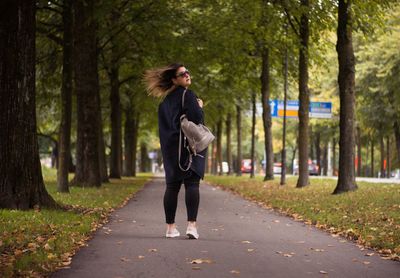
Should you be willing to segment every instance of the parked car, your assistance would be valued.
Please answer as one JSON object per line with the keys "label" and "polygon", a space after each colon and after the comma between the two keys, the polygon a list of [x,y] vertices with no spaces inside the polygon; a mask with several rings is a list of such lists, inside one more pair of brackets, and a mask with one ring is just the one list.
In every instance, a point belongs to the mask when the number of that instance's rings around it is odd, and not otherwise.
{"label": "parked car", "polygon": [[[313,175],[317,176],[318,175],[319,167],[316,163],[310,160],[308,160],[308,167],[309,175]],[[297,161],[294,165],[293,170],[293,175],[298,175],[299,173],[299,166]]]}
{"label": "parked car", "polygon": [[[241,165],[241,172],[244,173],[251,173],[251,159],[243,159]],[[254,165],[254,172],[256,172],[256,165]]]}

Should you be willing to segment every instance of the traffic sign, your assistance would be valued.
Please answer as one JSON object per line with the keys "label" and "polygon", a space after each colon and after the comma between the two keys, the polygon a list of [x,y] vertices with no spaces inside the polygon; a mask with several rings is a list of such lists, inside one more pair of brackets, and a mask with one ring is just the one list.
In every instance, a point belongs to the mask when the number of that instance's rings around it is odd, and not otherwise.
{"label": "traffic sign", "polygon": [[[332,118],[332,102],[310,102],[309,111],[309,118]],[[271,117],[284,117],[284,102],[281,100],[270,100],[271,112]],[[298,116],[299,104],[299,100],[288,100],[286,103],[286,117],[291,118],[297,118]]]}

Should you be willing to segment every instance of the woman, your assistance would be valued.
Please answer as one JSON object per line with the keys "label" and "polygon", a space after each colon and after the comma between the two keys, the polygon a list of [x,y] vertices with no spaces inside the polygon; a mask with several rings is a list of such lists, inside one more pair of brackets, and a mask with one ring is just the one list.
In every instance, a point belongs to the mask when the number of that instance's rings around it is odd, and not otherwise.
{"label": "woman", "polygon": [[[159,130],[160,141],[166,179],[166,188],[164,196],[164,207],[167,226],[166,236],[168,239],[181,236],[175,224],[175,217],[179,192],[182,182],[185,186],[185,200],[187,211],[187,216],[188,224],[186,234],[190,239],[199,239],[196,222],[200,198],[199,193],[199,187],[200,179],[204,178],[205,162],[204,158],[207,150],[205,150],[198,155],[194,156],[189,170],[184,172],[181,168],[186,169],[189,164],[189,154],[187,149],[181,143],[181,156],[179,161],[179,154],[180,118],[182,114],[186,114],[187,118],[197,124],[203,123],[203,104],[202,100],[198,99],[194,93],[187,88],[191,85],[191,77],[189,72],[183,64],[175,63],[165,67],[146,71],[144,78],[150,95],[164,98],[160,105],[158,110]],[[182,106],[182,97],[185,91],[184,102]]]}

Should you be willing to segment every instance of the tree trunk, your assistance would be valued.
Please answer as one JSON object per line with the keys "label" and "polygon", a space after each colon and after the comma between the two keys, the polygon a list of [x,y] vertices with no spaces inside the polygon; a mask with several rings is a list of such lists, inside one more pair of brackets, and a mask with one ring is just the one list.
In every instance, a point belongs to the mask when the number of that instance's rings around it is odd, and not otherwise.
{"label": "tree trunk", "polygon": [[110,99],[111,107],[111,142],[110,165],[110,177],[121,179],[121,160],[122,152],[121,154],[122,144],[121,117],[121,113],[120,96],[119,89],[120,85],[119,78],[119,67],[115,51],[113,46],[112,54],[113,58],[112,60],[111,71],[109,76],[111,85]]}
{"label": "tree trunk", "polygon": [[337,35],[338,39],[336,47],[338,55],[339,67],[339,74],[338,79],[340,95],[340,128],[339,151],[339,173],[338,182],[333,194],[337,194],[357,189],[354,173],[354,118],[355,96],[355,60],[352,42],[352,23],[351,0],[339,0],[338,19]]}
{"label": "tree trunk", "polygon": [[296,156],[297,148],[296,146],[293,151],[293,153],[291,161],[292,175],[294,171],[294,161]]}
{"label": "tree trunk", "polygon": [[312,126],[310,126],[309,129],[309,159],[313,160],[312,161],[316,160],[315,151],[314,144],[315,146],[314,134]]}
{"label": "tree trunk", "polygon": [[266,156],[265,167],[265,172],[264,181],[274,179],[273,167],[274,159],[273,154],[272,137],[272,133],[271,126],[272,128],[271,108],[269,103],[270,97],[270,81],[269,52],[269,48],[264,48],[262,55],[262,70],[260,80],[261,78],[261,101],[263,109],[263,120],[264,132],[265,150]]}
{"label": "tree trunk", "polygon": [[256,116],[256,95],[254,91],[252,94],[252,121],[251,140],[251,167],[250,178],[254,178],[255,176],[255,136]]}
{"label": "tree trunk", "polygon": [[140,146],[140,152],[141,157],[140,170],[142,172],[147,172],[150,170],[150,166],[149,164],[150,160],[148,156],[148,151],[146,143],[142,142]]}
{"label": "tree trunk", "polygon": [[[282,147],[281,168],[281,174],[280,185],[285,185],[286,183],[286,131],[286,127],[287,123],[286,118],[287,93],[288,89],[288,54],[287,45],[285,46],[284,65],[284,109],[283,122],[282,143]],[[286,35],[287,33],[287,28],[286,30]]]}
{"label": "tree trunk", "polygon": [[135,129],[134,128],[133,147],[133,176],[136,177],[136,173],[137,157],[137,148],[139,132],[140,120],[140,113],[138,112],[135,113],[134,121],[134,125]]}
{"label": "tree trunk", "polygon": [[72,19],[73,15],[72,8],[72,1],[64,0],[63,3],[63,64],[62,78],[61,99],[61,116],[59,142],[58,161],[57,184],[57,188],[58,192],[69,192],[68,176],[70,165],[71,126],[72,110],[72,49]]}
{"label": "tree trunk", "polygon": [[[101,182],[105,183],[109,182],[108,173],[107,162],[105,150],[105,145],[103,129],[103,125],[101,109],[101,105],[98,106],[99,111],[98,115],[99,121],[98,143],[99,150],[98,148],[99,162],[99,167]],[[99,100],[100,103],[100,96],[98,96]]]}
{"label": "tree trunk", "polygon": [[1,1],[0,8],[0,102],[2,106],[0,113],[0,151],[2,162],[0,166],[0,208],[23,209],[28,209],[36,207],[57,207],[56,203],[47,192],[44,185],[39,157],[36,129],[35,94],[35,1],[31,0],[19,1]]}
{"label": "tree trunk", "polygon": [[394,125],[394,129],[395,139],[397,151],[397,160],[400,165],[400,125],[398,121],[395,121]]}
{"label": "tree trunk", "polygon": [[94,8],[94,0],[76,0],[74,11],[74,36],[75,40],[74,45],[74,69],[75,85],[77,96],[78,123],[77,126],[77,142],[79,150],[77,153],[77,169],[75,179],[76,184],[82,186],[101,186],[101,181],[99,161],[99,98],[98,69],[96,27]]}
{"label": "tree trunk", "polygon": [[361,144],[361,131],[360,127],[357,127],[357,176],[359,177],[363,176],[361,175],[362,167],[362,161]]}
{"label": "tree trunk", "polygon": [[236,169],[236,176],[241,176],[242,174],[241,170],[242,152],[241,147],[242,143],[241,138],[241,128],[242,130],[241,121],[241,109],[240,104],[237,104],[236,107],[236,115],[237,135],[237,150]]}
{"label": "tree trunk", "polygon": [[222,119],[219,119],[219,120],[217,124],[217,150],[216,154],[217,168],[219,171],[217,170],[219,176],[223,174],[222,169]]}
{"label": "tree trunk", "polygon": [[335,138],[333,139],[332,148],[332,166],[333,176],[336,176],[337,171],[336,162],[336,146],[337,142]]}
{"label": "tree trunk", "polygon": [[380,154],[381,158],[380,163],[380,178],[386,177],[385,176],[385,153],[384,140],[383,136],[380,136]]}
{"label": "tree trunk", "polygon": [[[216,168],[216,146],[217,144],[215,139],[212,143],[211,154],[211,174],[216,175],[217,173]],[[217,127],[215,127],[214,130],[217,130]]]}
{"label": "tree trunk", "polygon": [[133,110],[129,109],[128,108],[125,112],[125,118],[124,139],[124,176],[132,177],[133,175],[133,151],[134,135],[135,129],[134,114]]}
{"label": "tree trunk", "polygon": [[391,177],[391,165],[390,148],[390,137],[388,134],[387,139],[387,145],[386,143],[387,153],[386,155],[387,159],[386,168],[387,170],[386,177],[389,178]]}
{"label": "tree trunk", "polygon": [[328,146],[329,145],[325,144],[323,150],[323,158],[322,163],[323,171],[323,175],[326,176],[328,175]]}
{"label": "tree trunk", "polygon": [[307,0],[301,0],[301,7],[304,9],[301,16],[300,23],[300,39],[299,64],[299,132],[298,137],[299,159],[299,176],[296,187],[300,188],[308,185],[309,183],[308,161],[309,155],[308,150],[309,126],[309,102],[308,75],[308,53],[309,31],[309,21],[308,17],[309,1]]}
{"label": "tree trunk", "polygon": [[318,174],[320,177],[321,173],[321,154],[320,137],[320,132],[318,131],[315,135],[315,141],[316,159],[318,167]]}
{"label": "tree trunk", "polygon": [[374,171],[374,142],[375,141],[371,140],[371,175],[369,176],[373,177],[375,176]]}
{"label": "tree trunk", "polygon": [[228,167],[228,175],[231,175],[233,171],[232,170],[232,159],[231,140],[231,132],[232,126],[231,113],[228,113],[226,123],[226,127],[227,145],[226,143],[227,148],[226,152]]}

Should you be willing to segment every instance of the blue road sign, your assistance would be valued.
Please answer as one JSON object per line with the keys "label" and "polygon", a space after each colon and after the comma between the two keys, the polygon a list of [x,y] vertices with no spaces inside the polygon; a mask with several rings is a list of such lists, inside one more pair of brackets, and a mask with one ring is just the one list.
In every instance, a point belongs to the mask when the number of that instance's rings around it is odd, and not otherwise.
{"label": "blue road sign", "polygon": [[[310,102],[309,110],[309,114],[310,118],[332,118],[332,102]],[[271,108],[271,117],[283,117],[284,113],[284,102],[281,100],[271,100],[269,101]],[[299,100],[288,100],[286,104],[286,117],[295,118],[299,117],[298,116],[299,104]]]}

